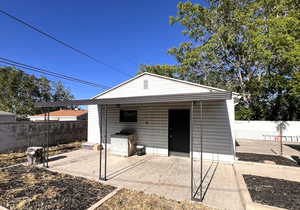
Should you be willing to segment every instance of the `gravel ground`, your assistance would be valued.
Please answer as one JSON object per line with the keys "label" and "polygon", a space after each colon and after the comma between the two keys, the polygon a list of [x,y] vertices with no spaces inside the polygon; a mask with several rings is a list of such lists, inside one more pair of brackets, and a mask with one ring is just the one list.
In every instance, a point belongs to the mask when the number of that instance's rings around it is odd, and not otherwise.
{"label": "gravel ground", "polygon": [[[6,167],[8,166],[17,164],[22,163],[27,161],[26,153],[24,152],[14,152],[12,153],[0,154],[0,168]],[[81,146],[82,142],[74,142],[66,144],[62,144],[55,146],[53,146],[49,147],[49,156],[51,156],[61,154],[67,152],[73,151],[81,148]]]}
{"label": "gravel ground", "polygon": [[250,194],[253,201],[262,204],[295,210],[300,208],[300,182],[289,181],[287,180],[264,177],[249,175],[243,175],[244,179],[246,183]]}
{"label": "gravel ground", "polygon": [[113,197],[96,209],[99,210],[116,210],[120,209],[125,210],[157,210],[155,209],[162,210],[182,210],[186,209],[193,210],[211,210],[211,208],[205,206],[197,203],[185,202],[181,202],[164,198],[157,195],[149,195],[142,192],[138,192],[124,189],[122,189],[115,195]]}
{"label": "gravel ground", "polygon": [[91,181],[86,179],[58,173],[47,170],[43,168],[33,167],[28,167],[20,165],[0,170],[0,205],[10,209],[59,209],[63,210],[72,209],[86,209],[114,190],[115,188],[111,186],[102,184],[95,181]]}
{"label": "gravel ground", "polygon": [[296,162],[284,157],[275,155],[256,154],[254,153],[241,153],[237,152],[236,155],[238,158],[238,160],[245,161],[256,162],[265,163],[265,161],[269,161],[273,162],[278,165],[293,166],[299,166]]}

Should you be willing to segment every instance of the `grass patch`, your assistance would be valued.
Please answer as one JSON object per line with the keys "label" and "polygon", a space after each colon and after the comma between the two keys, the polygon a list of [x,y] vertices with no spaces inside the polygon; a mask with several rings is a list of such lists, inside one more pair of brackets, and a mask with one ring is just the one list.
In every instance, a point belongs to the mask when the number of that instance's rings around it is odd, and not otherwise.
{"label": "grass patch", "polygon": [[[18,164],[27,161],[26,153],[24,152],[12,152],[14,153],[0,154],[0,168],[6,167],[8,166]],[[81,146],[82,142],[71,142],[73,143],[62,144],[56,145],[58,146],[53,146],[49,147],[49,156],[51,156],[61,154],[67,152],[73,151],[81,148]]]}
{"label": "grass patch", "polygon": [[152,210],[156,209],[165,210],[174,210],[172,209],[181,210],[185,209],[196,210],[210,210],[211,208],[205,206],[197,203],[187,202],[188,201],[181,202],[164,198],[157,195],[153,195],[146,194],[142,192],[133,191],[125,189],[122,189],[115,195],[110,199],[97,208],[97,210],[115,210],[119,209],[126,210],[138,209],[145,210]]}
{"label": "grass patch", "polygon": [[0,170],[0,205],[10,209],[86,209],[104,197],[115,189],[114,187],[108,185],[104,185],[98,182],[89,180],[82,178],[58,173],[47,170],[43,168],[35,167],[28,167],[20,165]]}

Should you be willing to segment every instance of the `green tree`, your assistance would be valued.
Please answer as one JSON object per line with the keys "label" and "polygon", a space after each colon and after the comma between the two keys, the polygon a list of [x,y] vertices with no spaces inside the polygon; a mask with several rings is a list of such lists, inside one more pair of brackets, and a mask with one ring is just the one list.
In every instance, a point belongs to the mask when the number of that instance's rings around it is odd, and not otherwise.
{"label": "green tree", "polygon": [[153,73],[169,77],[173,78],[177,78],[178,79],[182,76],[182,72],[183,72],[182,66],[160,65],[149,66],[145,65],[141,65],[140,68],[140,73],[146,72]]}
{"label": "green tree", "polygon": [[[62,82],[60,81],[56,82],[52,82],[52,87],[53,85],[52,92],[52,101],[61,101],[70,100],[74,99],[74,97],[70,90],[64,86]],[[58,108],[66,109],[69,107],[60,107]],[[73,108],[75,107],[70,107]]]}
{"label": "green tree", "polygon": [[59,82],[54,84],[50,81],[44,77],[38,78],[33,75],[29,75],[22,71],[11,67],[0,67],[0,110],[16,113],[20,116],[27,117],[25,116],[44,112],[39,108],[35,108],[34,105],[36,102],[45,101],[53,101],[73,99],[74,98],[70,91],[64,87],[62,83]]}
{"label": "green tree", "polygon": [[59,82],[52,82],[52,101],[61,101],[74,99],[74,97],[69,89],[65,87],[61,81],[57,81]]}
{"label": "green tree", "polygon": [[[169,18],[171,24],[179,23],[184,27],[183,34],[191,40],[183,43],[178,47],[171,48],[168,53],[176,58],[182,71],[179,72],[184,79],[218,87],[225,87],[229,90],[235,91],[241,94],[241,99],[237,107],[237,119],[265,119],[276,120],[299,119],[298,111],[293,101],[299,92],[295,93],[298,89],[293,89],[294,95],[290,94],[290,88],[289,84],[293,83],[295,72],[300,72],[300,15],[299,2],[295,0],[210,0],[207,7],[189,1],[178,4],[177,16]],[[143,67],[147,70],[151,67]]]}

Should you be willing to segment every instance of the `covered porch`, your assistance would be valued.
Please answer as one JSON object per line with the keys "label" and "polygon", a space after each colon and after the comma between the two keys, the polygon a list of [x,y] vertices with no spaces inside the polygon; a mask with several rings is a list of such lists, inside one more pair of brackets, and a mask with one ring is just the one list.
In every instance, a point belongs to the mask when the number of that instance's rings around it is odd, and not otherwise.
{"label": "covered porch", "polygon": [[[107,180],[105,184],[113,185],[117,187],[130,189],[140,191],[151,194],[156,194],[170,199],[181,200],[191,200],[191,163],[190,158],[174,156],[166,157],[153,155],[122,157],[111,155],[108,150],[107,161]],[[203,161],[203,202],[207,205],[221,209],[243,209],[232,165],[218,162],[207,161]],[[99,152],[81,149],[80,150],[60,155],[49,160],[49,169],[55,171],[96,180],[99,180]],[[200,160],[193,160],[194,173],[200,173]],[[199,184],[200,175],[198,180],[194,180]]]}

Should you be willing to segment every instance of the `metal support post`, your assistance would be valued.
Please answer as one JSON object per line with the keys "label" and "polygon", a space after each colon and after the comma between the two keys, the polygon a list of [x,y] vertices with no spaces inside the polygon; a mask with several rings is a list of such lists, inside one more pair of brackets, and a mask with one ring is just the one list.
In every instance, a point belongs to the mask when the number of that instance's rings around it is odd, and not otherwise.
{"label": "metal support post", "polygon": [[201,154],[200,153],[201,157],[200,170],[200,176],[201,180],[200,185],[200,199],[202,202],[203,198],[202,187],[203,179],[202,181],[203,177],[203,171],[202,173],[203,167],[203,114],[202,105],[202,101],[200,101],[200,127],[201,125],[200,130],[200,135],[201,151],[200,150]]}
{"label": "metal support post", "polygon": [[50,134],[49,136],[50,122],[50,113],[48,108],[47,113],[48,111],[47,116],[48,114],[47,119],[47,141],[46,156],[46,166],[48,169],[49,165],[48,167],[49,155],[49,142]]}
{"label": "metal support post", "polygon": [[99,105],[98,109],[99,107],[100,109],[100,151],[99,166],[99,180],[103,179],[102,178],[102,170],[101,172],[102,166],[102,145],[103,141],[102,134],[102,113],[103,115],[102,110],[102,105]]}
{"label": "metal support post", "polygon": [[191,199],[192,201],[194,197],[193,193],[194,189],[194,185],[193,168],[193,112],[194,102],[191,103],[190,120],[190,125],[191,123],[190,128],[190,151],[191,167]]}
{"label": "metal support post", "polygon": [[105,105],[105,160],[104,165],[105,163],[104,170],[104,181],[108,180],[107,179],[106,177],[107,167],[107,119],[108,121],[107,117],[108,119],[107,105]]}
{"label": "metal support post", "polygon": [[[43,141],[42,145],[43,143],[43,167],[47,166],[45,165],[46,157],[46,156],[45,141]],[[47,114],[45,110],[44,111],[44,122],[46,123],[47,118]]]}
{"label": "metal support post", "polygon": [[[198,184],[194,194],[194,175],[198,174],[199,173],[194,173],[193,162],[193,157],[191,154],[191,181],[192,187],[191,185],[192,196],[192,200],[201,202],[203,199],[203,191],[202,187],[203,181],[203,143],[203,114],[202,105],[202,101],[199,101],[200,122],[200,162],[200,182],[198,187]],[[193,147],[191,147],[191,150],[193,154]],[[191,137],[191,142],[193,142],[193,140]],[[193,105],[192,108],[193,110]]]}

